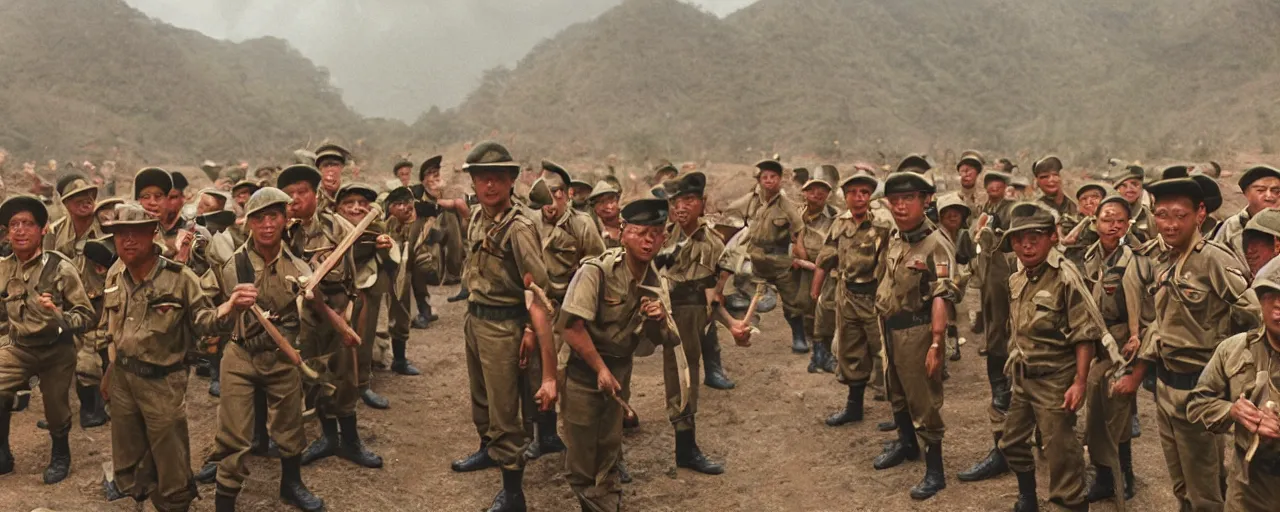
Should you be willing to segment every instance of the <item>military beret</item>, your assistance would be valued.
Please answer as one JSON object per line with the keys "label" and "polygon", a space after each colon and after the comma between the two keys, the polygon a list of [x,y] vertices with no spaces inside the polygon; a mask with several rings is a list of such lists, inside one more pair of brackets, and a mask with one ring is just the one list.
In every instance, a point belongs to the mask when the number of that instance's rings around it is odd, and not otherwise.
{"label": "military beret", "polygon": [[972,214],[972,210],[960,197],[958,193],[950,193],[942,196],[938,199],[937,204],[938,210],[940,213],[949,208],[956,208],[962,210],[963,215],[966,219]]}
{"label": "military beret", "polygon": [[1273,177],[1280,178],[1280,171],[1273,167],[1264,165],[1260,165],[1249,168],[1240,176],[1238,184],[1243,193],[1254,181],[1266,177]]}
{"label": "military beret", "polygon": [[886,196],[891,194],[913,192],[922,192],[930,194],[934,193],[936,189],[931,178],[927,175],[911,171],[899,171],[891,174],[886,178],[884,186],[884,193]]}
{"label": "military beret", "polygon": [[91,239],[86,241],[83,248],[83,254],[87,259],[100,266],[109,268],[117,259],[113,235],[108,234],[100,238]]}
{"label": "military beret", "polygon": [[232,188],[232,194],[243,188],[249,188],[251,194],[263,187],[259,182],[251,180],[241,180],[235,184]]}
{"label": "military beret", "polygon": [[42,227],[46,227],[48,220],[48,210],[41,200],[34,196],[21,194],[12,196],[0,203],[0,225],[7,226],[14,215],[20,212],[26,211],[31,213],[36,223]]}
{"label": "military beret", "polygon": [[291,201],[291,197],[280,189],[272,187],[264,187],[254,192],[245,205],[245,213],[246,217],[251,216],[270,207],[279,205],[286,207]]}
{"label": "military beret", "polygon": [[784,171],[782,164],[775,160],[771,159],[767,159],[756,163],[754,167],[757,169],[756,174],[757,178],[762,171],[771,171],[781,175]]}
{"label": "military beret", "polygon": [[1194,172],[1190,177],[1198,183],[1202,190],[1203,194],[1203,200],[1207,214],[1212,213],[1220,209],[1223,203],[1223,199],[1220,188],[1216,180],[1208,176]]}
{"label": "military beret", "polygon": [[162,169],[152,167],[141,169],[135,176],[134,181],[134,199],[136,200],[144,189],[150,186],[158,186],[164,194],[168,194],[174,187],[173,179],[170,174]]}
{"label": "military beret", "polygon": [[393,173],[398,172],[401,168],[406,168],[413,169],[414,165],[411,161],[405,160],[399,160],[393,167]]}
{"label": "military beret", "polygon": [[588,200],[593,202],[603,196],[611,194],[620,196],[620,190],[608,180],[599,180],[593,188],[591,193],[588,197]]}
{"label": "military beret", "polygon": [[171,171],[172,189],[170,190],[177,190],[183,193],[189,185],[189,182],[185,176],[180,171]]}
{"label": "military beret", "polygon": [[1112,179],[1113,188],[1117,188],[1123,183],[1129,180],[1134,179],[1138,180],[1139,184],[1142,184],[1146,182],[1145,175],[1146,173],[1144,168],[1135,164],[1130,164],[1125,167],[1122,173]]}
{"label": "military beret", "polygon": [[1108,194],[1108,190],[1104,184],[1097,182],[1087,182],[1078,188],[1075,195],[1076,199],[1079,200],[1081,196],[1090,191],[1097,191],[1102,197],[1106,197]]}
{"label": "military beret", "polygon": [[558,184],[548,180],[547,186],[551,189],[562,188],[567,188],[572,180],[568,172],[560,165],[548,160],[541,160],[541,167],[543,171],[542,176],[547,177],[554,176],[559,183]]}
{"label": "military beret", "polygon": [[310,184],[313,190],[319,187],[322,177],[316,168],[309,165],[301,164],[295,164],[286,168],[277,176],[276,183],[276,188],[283,190],[293,184],[300,182],[306,182]]}
{"label": "military beret", "polygon": [[991,181],[996,180],[1000,181],[1008,185],[1013,181],[1013,176],[1006,172],[994,169],[990,169],[983,172],[983,182],[984,186],[990,183]]}
{"label": "military beret", "polygon": [[1064,167],[1061,159],[1056,156],[1050,155],[1036,161],[1033,165],[1033,175],[1037,178],[1043,174],[1050,173],[1060,173]]}
{"label": "military beret", "polygon": [[521,168],[520,164],[516,162],[507,149],[499,143],[491,141],[485,141],[475,146],[465,159],[463,169],[469,173],[479,171],[494,170],[505,171],[514,176],[518,176]]}
{"label": "military beret", "polygon": [[624,222],[628,224],[644,226],[662,226],[667,222],[669,203],[665,200],[654,198],[642,198],[630,202],[624,206],[620,214]]}
{"label": "military beret", "polygon": [[356,194],[365,198],[368,202],[372,203],[376,201],[378,193],[371,187],[367,185],[359,183],[352,183],[342,186],[339,190],[336,199],[340,202],[347,196],[351,194]]}
{"label": "military beret", "polygon": [[666,181],[662,186],[667,199],[674,199],[680,196],[692,194],[701,197],[704,193],[707,180],[705,174],[699,171],[694,171],[678,178]]}
{"label": "military beret", "polygon": [[116,219],[103,225],[104,232],[113,233],[119,228],[134,226],[144,226],[151,225],[153,228],[159,225],[159,218],[152,215],[136,203],[125,203],[116,207]]}
{"label": "military beret", "polygon": [[1099,203],[1097,213],[1100,213],[1103,206],[1105,205],[1114,203],[1122,206],[1127,216],[1131,214],[1131,208],[1127,200],[1122,196],[1113,194],[1104,197]]}
{"label": "military beret", "polygon": [[70,173],[60,178],[56,184],[56,190],[63,201],[82,193],[99,190],[97,186],[92,184],[82,175],[78,173]]}
{"label": "military beret", "polygon": [[1001,242],[1000,249],[1005,252],[1010,252],[1012,248],[1012,237],[1015,233],[1032,230],[1040,230],[1051,231],[1056,229],[1057,217],[1055,213],[1047,208],[1035,202],[1023,202],[1014,205],[1010,212],[1010,226],[1003,236]]}
{"label": "military beret", "polygon": [[442,155],[435,155],[424,161],[419,167],[419,181],[425,179],[426,175],[434,171],[438,172],[442,164]]}
{"label": "military beret", "polygon": [[545,177],[538,177],[531,186],[528,195],[528,207],[535,210],[553,204],[554,200],[551,189]]}
{"label": "military beret", "polygon": [[985,161],[982,154],[980,152],[973,150],[967,150],[962,153],[956,167],[957,169],[966,164],[973,166],[978,172],[982,171],[985,165]]}
{"label": "military beret", "polygon": [[861,183],[868,185],[873,191],[879,187],[879,181],[871,171],[864,168],[855,168],[854,172],[846,178],[839,182],[839,186],[842,191],[850,184]]}
{"label": "military beret", "polygon": [[336,144],[325,144],[316,149],[315,154],[315,160],[317,167],[325,160],[335,159],[345,166],[350,157],[350,152],[344,148]]}
{"label": "military beret", "polygon": [[388,204],[397,202],[413,200],[413,196],[412,189],[405,186],[402,186],[391,189],[384,200]]}
{"label": "military beret", "polygon": [[1260,211],[1250,218],[1244,229],[1246,233],[1251,231],[1266,234],[1280,239],[1280,209],[1274,208],[1267,208]]}
{"label": "military beret", "polygon": [[903,159],[896,168],[896,172],[908,172],[923,173],[932,169],[932,166],[924,155],[918,154],[910,154]]}

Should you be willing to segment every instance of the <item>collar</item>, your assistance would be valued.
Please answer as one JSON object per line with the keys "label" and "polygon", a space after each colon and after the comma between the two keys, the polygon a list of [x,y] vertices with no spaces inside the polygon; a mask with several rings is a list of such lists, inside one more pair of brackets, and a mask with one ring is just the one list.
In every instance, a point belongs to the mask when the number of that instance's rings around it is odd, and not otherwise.
{"label": "collar", "polygon": [[934,231],[934,228],[927,218],[922,220],[919,226],[909,231],[899,231],[898,234],[899,238],[911,244],[919,242],[923,240]]}

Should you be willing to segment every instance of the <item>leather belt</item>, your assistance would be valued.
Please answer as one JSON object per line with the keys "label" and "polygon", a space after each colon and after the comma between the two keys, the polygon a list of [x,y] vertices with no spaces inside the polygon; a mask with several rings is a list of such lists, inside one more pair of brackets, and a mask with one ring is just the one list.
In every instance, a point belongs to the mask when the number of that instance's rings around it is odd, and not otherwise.
{"label": "leather belt", "polygon": [[1202,368],[1194,372],[1184,373],[1170,371],[1162,364],[1157,367],[1157,377],[1166,385],[1175,389],[1185,391],[1189,391],[1195,388],[1203,369]]}
{"label": "leather belt", "polygon": [[931,312],[903,312],[888,317],[885,321],[885,327],[890,330],[903,330],[923,325],[928,325],[932,322]]}
{"label": "leather belt", "polygon": [[509,306],[496,306],[486,305],[474,302],[468,302],[468,312],[470,315],[483,320],[494,321],[524,320],[528,318],[528,311],[523,305]]}
{"label": "leather belt", "polygon": [[875,295],[878,287],[878,282],[876,281],[861,283],[846,281],[845,285],[848,292],[857,295]]}
{"label": "leather belt", "polygon": [[184,371],[187,367],[184,363],[180,362],[167,366],[161,366],[136,359],[128,356],[118,355],[115,362],[115,366],[125,371],[145,379],[164,379],[170,374],[180,371]]}

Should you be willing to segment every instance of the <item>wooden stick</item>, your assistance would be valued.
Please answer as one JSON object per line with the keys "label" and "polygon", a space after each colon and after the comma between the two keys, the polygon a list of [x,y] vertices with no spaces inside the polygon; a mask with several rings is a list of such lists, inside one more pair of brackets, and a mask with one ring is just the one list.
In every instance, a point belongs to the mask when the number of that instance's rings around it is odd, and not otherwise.
{"label": "wooden stick", "polygon": [[267,314],[256,303],[249,309],[268,335],[272,338],[278,349],[286,355],[295,366],[297,366],[303,375],[310,379],[319,379],[318,374],[304,363],[300,355],[291,344],[274,325],[269,319]]}
{"label": "wooden stick", "polygon": [[317,267],[309,280],[305,283],[301,292],[303,296],[309,300],[313,298],[315,289],[326,275],[336,266],[346,252],[364,232],[373,221],[381,215],[381,208],[375,204],[371,204],[369,212],[365,216]]}
{"label": "wooden stick", "polygon": [[630,405],[617,394],[611,394],[615,400],[624,410],[624,417],[628,419],[634,419],[637,415]]}

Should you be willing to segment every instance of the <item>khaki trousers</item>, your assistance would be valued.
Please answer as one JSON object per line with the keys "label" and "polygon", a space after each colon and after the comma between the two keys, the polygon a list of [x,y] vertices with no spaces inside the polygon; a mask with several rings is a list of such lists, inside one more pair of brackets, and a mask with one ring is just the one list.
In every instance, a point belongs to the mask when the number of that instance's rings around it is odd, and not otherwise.
{"label": "khaki trousers", "polygon": [[1075,379],[1075,369],[1072,365],[1050,375],[1027,378],[1014,375],[1011,404],[1004,425],[1004,434],[999,443],[999,448],[1007,459],[1010,469],[1016,472],[1027,472],[1036,469],[1031,445],[1036,429],[1040,431],[1050,478],[1050,498],[1066,506],[1085,504],[1086,478],[1083,448],[1075,433],[1076,414],[1063,408],[1064,395]]}
{"label": "khaki trousers", "polygon": [[42,346],[26,346],[10,343],[0,348],[0,406],[9,406],[13,401],[17,392],[27,388],[29,379],[33,376],[39,376],[39,385],[45,409],[45,418],[51,434],[64,435],[70,430],[72,416],[69,396],[71,384],[75,374],[77,350],[73,344],[65,342]]}
{"label": "khaki trousers", "polygon": [[112,440],[111,451],[116,485],[121,493],[140,501],[150,498],[156,509],[162,511],[186,511],[197,494],[190,461],[189,436],[185,397],[189,377],[187,371],[177,371],[161,379],[146,379],[127,372],[118,367],[113,367],[109,383],[109,392],[112,416],[111,427]]}
{"label": "khaki trousers", "polygon": [[1157,379],[1156,390],[1157,422],[1161,445],[1172,482],[1174,495],[1182,503],[1189,504],[1193,512],[1217,512],[1223,510],[1223,496],[1220,482],[1223,462],[1223,446],[1221,437],[1207,430],[1203,425],[1190,422],[1186,416],[1186,407],[1190,391],[1174,389]]}
{"label": "khaki trousers", "polygon": [[526,462],[524,454],[530,442],[522,418],[522,399],[528,392],[527,373],[519,367],[519,349],[526,323],[525,319],[498,321],[484,320],[469,313],[464,316],[465,349],[472,404],[472,419],[481,438],[486,440],[489,456],[508,470],[522,469]]}
{"label": "khaki trousers", "polygon": [[681,386],[677,361],[674,347],[663,346],[663,376],[667,416],[678,432],[693,429],[697,407],[701,370],[702,348],[708,322],[707,307],[700,305],[684,305],[672,307],[672,317],[677,326],[680,339],[687,361],[691,383],[688,401],[684,411],[680,409]]}
{"label": "khaki trousers", "polygon": [[218,431],[215,438],[216,448],[210,460],[219,460],[217,480],[221,487],[239,492],[249,472],[244,460],[250,451],[255,417],[254,404],[255,389],[262,389],[266,393],[268,412],[267,424],[270,438],[277,443],[282,458],[290,458],[301,454],[306,445],[302,414],[303,404],[300,372],[278,350],[251,354],[234,342],[225,348],[220,364],[222,393],[218,407]]}
{"label": "khaki trousers", "polygon": [[941,379],[929,379],[925,370],[925,358],[932,342],[932,327],[927,324],[900,330],[885,330],[884,341],[888,359],[886,378],[888,393],[894,412],[908,412],[916,429],[917,436],[927,444],[942,442],[945,432],[945,424],[941,415],[943,403],[943,387]]}
{"label": "khaki trousers", "polygon": [[[590,512],[616,512],[620,510],[622,496],[617,465],[622,455],[622,427],[624,412],[620,404],[609,395],[597,389],[597,376],[582,363],[574,363],[567,366],[565,389],[561,404],[567,450],[565,458],[566,477],[576,497]],[[605,360],[611,372],[618,381],[629,380],[632,368],[632,358]]]}

